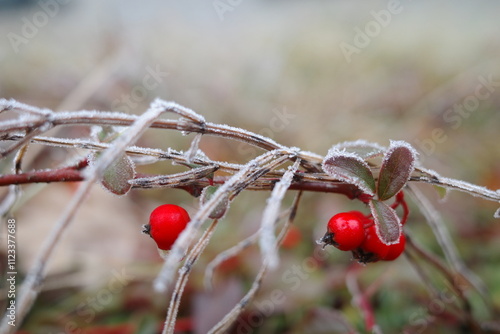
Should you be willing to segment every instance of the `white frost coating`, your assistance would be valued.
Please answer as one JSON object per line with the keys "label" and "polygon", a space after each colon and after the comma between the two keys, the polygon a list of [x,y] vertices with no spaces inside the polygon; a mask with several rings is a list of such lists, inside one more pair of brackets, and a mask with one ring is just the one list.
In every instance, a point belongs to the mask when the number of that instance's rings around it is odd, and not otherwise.
{"label": "white frost coating", "polygon": [[165,101],[161,99],[157,98],[151,103],[151,106],[160,109],[164,109],[164,111],[171,112],[175,113],[181,116],[189,119],[197,123],[205,123],[205,118],[196,112],[177,103],[172,101]]}
{"label": "white frost coating", "polygon": [[460,191],[465,192],[473,196],[482,198],[492,200],[500,201],[500,190],[494,191],[482,186],[480,186],[463,181],[449,178],[441,176],[440,174],[432,170],[422,168],[418,168],[417,171],[425,175],[430,179],[426,181],[446,188]]}
{"label": "white frost coating", "polygon": [[153,187],[172,186],[176,186],[181,184],[185,184],[198,179],[206,176],[213,172],[217,169],[217,166],[206,166],[192,169],[185,172],[178,173],[174,174],[162,175],[158,175],[145,177],[132,179],[127,182],[134,186],[146,186]]}
{"label": "white frost coating", "polygon": [[382,164],[383,165],[385,164],[395,150],[400,147],[405,147],[403,148],[409,149],[408,150],[412,156],[412,161],[408,169],[409,171],[408,175],[411,175],[415,168],[415,162],[417,159],[419,154],[410,144],[405,141],[394,141],[390,140],[390,145],[386,153],[385,154]]}
{"label": "white frost coating", "polygon": [[143,133],[164,111],[164,110],[152,104],[150,108],[135,121],[122,135],[117,138],[107,150],[102,153],[102,155],[96,163],[94,168],[91,168],[84,170],[84,176],[89,179],[100,178],[106,168],[122,154],[130,144],[136,142]]}
{"label": "white frost coating", "polygon": [[206,124],[220,129],[221,131],[220,131],[224,136],[224,134],[228,135],[236,133],[243,136],[251,138],[256,138],[262,141],[263,142],[268,143],[276,147],[276,148],[285,149],[286,147],[278,143],[272,139],[246,130],[241,128],[230,126],[226,124],[218,124],[207,122]]}
{"label": "white frost coating", "polygon": [[26,114],[21,114],[17,119],[18,122],[25,123],[33,123],[42,121],[46,121],[46,118],[42,117],[38,116],[40,115]]}
{"label": "white frost coating", "polygon": [[351,149],[360,148],[367,148],[372,150],[362,155],[358,152],[350,152],[355,154],[364,159],[366,159],[377,155],[385,151],[387,148],[376,143],[368,141],[361,139],[354,141],[346,141],[335,145],[330,149],[337,149],[338,151],[342,151],[347,152]]}
{"label": "white frost coating", "polygon": [[4,99],[0,99],[0,113],[1,111],[10,110],[14,110],[38,115],[47,116],[54,113],[50,110],[45,108],[43,109],[25,104],[17,101],[13,99],[8,100]]}
{"label": "white frost coating", "polygon": [[[410,178],[415,168],[415,161],[418,153],[416,151],[411,145],[404,141],[393,141],[391,140],[389,148],[385,153],[383,161],[382,161],[380,173],[378,181],[378,195],[381,200],[386,200],[401,190],[406,184]],[[406,153],[401,156],[395,153],[397,149],[400,153],[405,151],[410,153],[410,160],[406,159]],[[387,168],[389,161],[393,165]]]}
{"label": "white frost coating", "polygon": [[494,218],[498,218],[496,219],[500,218],[500,208],[498,208],[494,214]]}
{"label": "white frost coating", "polygon": [[[133,186],[128,181],[134,179],[136,174],[135,165],[131,158],[125,154],[113,162],[105,171],[103,177],[100,183],[103,189],[112,194],[118,196],[122,196],[128,193]],[[106,171],[110,171],[109,175]]]}
{"label": "white frost coating", "polygon": [[416,171],[423,174],[427,174],[426,176],[430,177],[431,178],[435,178],[437,179],[441,177],[436,171],[421,167],[416,167],[415,170]]}
{"label": "white frost coating", "polygon": [[156,156],[148,155],[146,156],[130,156],[135,165],[139,166],[140,165],[149,165],[157,162],[161,160]]}
{"label": "white frost coating", "polygon": [[84,110],[80,111],[64,111],[58,112],[53,114],[54,120],[64,120],[81,119],[88,118],[93,119],[91,118],[103,119],[107,118],[121,120],[128,122],[134,121],[140,117],[136,115],[119,112],[99,111],[95,110]]}
{"label": "white frost coating", "polygon": [[340,151],[333,146],[328,152],[328,153],[323,161],[322,166],[323,170],[329,175],[341,181],[351,184],[356,185],[359,189],[368,194],[372,196],[374,195],[373,189],[369,186],[367,182],[359,177],[357,177],[355,173],[351,171],[335,165],[335,160],[338,158],[345,158],[349,159],[365,168],[365,171],[371,175],[370,168],[366,161],[361,158],[357,155],[353,153],[344,151]]}
{"label": "white frost coating", "polygon": [[202,137],[202,135],[203,134],[199,133],[197,134],[196,134],[192,141],[189,149],[186,153],[186,159],[188,163],[192,163],[193,160],[197,154],[199,150],[198,148],[199,146],[200,141]]}
{"label": "white frost coating", "polygon": [[390,157],[396,148],[403,147],[407,149],[409,149],[408,150],[412,156],[412,162],[409,167],[409,176],[414,171],[415,167],[415,162],[418,158],[419,153],[407,142],[405,141],[395,141],[391,140],[390,145],[388,149],[385,154],[382,164],[383,165]]}
{"label": "white frost coating", "polygon": [[24,114],[19,117],[20,118],[7,120],[0,123],[0,132],[6,132],[16,130],[23,130],[29,127],[33,127],[41,122],[47,121],[44,119],[28,114]]}
{"label": "white frost coating", "polygon": [[[37,295],[36,287],[42,282],[46,274],[44,270],[46,266],[47,261],[50,257],[61,236],[68,226],[78,209],[84,201],[93,183],[101,176],[103,171],[115,160],[123,153],[127,146],[135,142],[149,126],[163,111],[151,108],[132,124],[128,131],[118,138],[108,150],[104,151],[101,157],[94,166],[90,166],[85,172],[85,181],[81,184],[62,214],[43,243],[33,262],[20,289],[16,304],[19,318],[22,319],[26,313],[31,307]],[[5,329],[5,322],[1,322],[0,327]],[[7,332],[1,329],[0,329],[1,332]]]}
{"label": "white frost coating", "polygon": [[11,110],[16,103],[19,103],[13,99],[10,99],[8,100],[4,98],[0,98],[0,112],[8,110]]}
{"label": "white frost coating", "polygon": [[98,141],[99,137],[99,134],[102,132],[103,128],[102,126],[98,125],[92,125],[94,126],[90,126],[90,135],[89,135],[93,140]]}
{"label": "white frost coating", "polygon": [[267,201],[267,205],[263,213],[261,224],[261,230],[259,242],[263,259],[268,265],[270,269],[274,269],[278,266],[279,262],[278,250],[276,237],[274,233],[276,223],[278,219],[282,201],[286,193],[292,182],[294,175],[298,169],[301,161],[298,158],[293,165],[289,167],[280,180],[275,185],[270,196]]}
{"label": "white frost coating", "polygon": [[323,160],[324,157],[314,152],[308,151],[302,151],[301,149],[300,153],[301,155],[311,157],[318,160]]}
{"label": "white frost coating", "polygon": [[449,178],[440,176],[438,180],[443,183],[443,186],[450,187],[454,189],[466,192],[476,197],[483,197],[481,198],[500,200],[500,193],[494,191],[482,186],[480,186],[463,181]]}
{"label": "white frost coating", "polygon": [[405,141],[395,141],[391,140],[390,142],[390,146],[389,147],[388,152],[392,151],[396,148],[400,147],[404,147],[408,149],[411,153],[415,160],[417,158],[419,154],[415,149],[415,148]]}
{"label": "white frost coating", "polygon": [[166,151],[160,149],[148,148],[132,145],[134,146],[127,147],[129,152],[143,155],[147,156],[148,155],[154,155],[158,156],[165,155],[170,156],[172,153],[170,148],[166,149],[168,150]]}

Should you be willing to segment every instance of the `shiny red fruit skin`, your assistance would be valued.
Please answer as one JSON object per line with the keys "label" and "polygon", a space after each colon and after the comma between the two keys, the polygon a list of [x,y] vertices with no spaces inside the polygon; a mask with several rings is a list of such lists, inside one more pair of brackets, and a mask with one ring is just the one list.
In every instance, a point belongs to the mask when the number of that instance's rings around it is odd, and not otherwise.
{"label": "shiny red fruit skin", "polygon": [[166,250],[170,250],[179,235],[184,229],[190,220],[190,217],[187,211],[181,207],[173,204],[166,204],[158,207],[151,212],[149,222],[149,233],[156,243],[159,249]]}
{"label": "shiny red fruit skin", "polygon": [[390,245],[387,247],[389,247],[388,254],[382,258],[385,261],[391,261],[397,259],[403,252],[405,248],[406,242],[406,238],[404,234],[401,234],[401,236],[399,240],[399,243]]}
{"label": "shiny red fruit skin", "polygon": [[361,245],[365,237],[364,224],[364,217],[362,213],[357,211],[352,211],[350,212],[340,213],[333,216],[329,221],[327,227],[328,232],[330,235],[331,243],[340,250],[347,251],[355,249]]}

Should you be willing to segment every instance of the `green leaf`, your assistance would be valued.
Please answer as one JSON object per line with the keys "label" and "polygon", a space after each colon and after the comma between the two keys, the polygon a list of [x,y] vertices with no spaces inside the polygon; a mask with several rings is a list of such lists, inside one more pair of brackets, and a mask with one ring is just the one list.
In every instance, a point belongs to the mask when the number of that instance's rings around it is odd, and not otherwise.
{"label": "green leaf", "polygon": [[363,191],[363,192],[373,196],[375,192],[375,180],[371,171],[367,163],[361,158],[355,154],[336,150],[337,149],[332,149],[325,158],[322,165],[324,172],[339,180],[355,185]]}
{"label": "green leaf", "polygon": [[395,210],[383,202],[376,200],[371,200],[369,203],[370,208],[375,224],[376,228],[376,232],[378,236],[382,242],[388,245],[398,243],[402,232],[402,226]]}
{"label": "green leaf", "polygon": [[441,200],[445,198],[448,192],[447,188],[441,186],[435,185],[434,184],[434,189],[435,189],[438,195]]}
{"label": "green leaf", "polygon": [[133,162],[127,155],[123,155],[113,162],[104,172],[101,182],[104,187],[105,188],[114,194],[119,195],[125,195],[131,189],[132,185],[127,182],[135,177],[135,167]]}
{"label": "green leaf", "polygon": [[393,141],[385,155],[381,168],[378,180],[377,190],[378,198],[383,201],[389,199],[398,193],[405,185],[413,172],[416,158],[416,151],[407,143],[403,141]]}

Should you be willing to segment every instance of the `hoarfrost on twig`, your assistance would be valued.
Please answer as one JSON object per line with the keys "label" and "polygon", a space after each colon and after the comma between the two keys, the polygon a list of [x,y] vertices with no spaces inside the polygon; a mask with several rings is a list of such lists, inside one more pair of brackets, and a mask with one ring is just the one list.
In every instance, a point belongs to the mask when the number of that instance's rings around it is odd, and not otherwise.
{"label": "hoarfrost on twig", "polygon": [[267,261],[270,269],[275,269],[279,263],[279,259],[276,238],[274,234],[275,226],[278,219],[281,203],[286,193],[292,182],[294,175],[298,169],[300,164],[300,159],[297,159],[293,165],[288,168],[279,182],[277,182],[270,196],[267,201],[267,205],[263,213],[261,225],[260,242],[261,251],[264,261]]}

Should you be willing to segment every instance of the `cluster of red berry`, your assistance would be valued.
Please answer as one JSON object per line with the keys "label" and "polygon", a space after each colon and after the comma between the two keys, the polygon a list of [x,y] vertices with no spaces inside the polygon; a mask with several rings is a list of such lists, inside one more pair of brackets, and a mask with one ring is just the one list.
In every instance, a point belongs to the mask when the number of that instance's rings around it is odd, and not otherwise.
{"label": "cluster of red berry", "polygon": [[[404,250],[406,242],[406,238],[403,232],[401,235],[398,243],[387,245],[381,240],[376,231],[374,220],[371,216],[365,216],[361,211],[349,211],[334,215],[329,221],[327,225],[327,232],[320,241],[324,246],[328,245],[332,245],[343,251],[352,251],[354,258],[363,263],[375,262],[380,260],[389,261],[394,260],[400,256]],[[156,243],[159,249],[166,251],[170,250],[177,238],[191,219],[187,211],[181,207],[173,204],[166,204],[160,206],[153,210],[150,216],[149,224],[143,226],[143,233],[150,235]],[[396,200],[392,206],[394,209],[401,204],[404,213],[401,222],[404,226],[408,216],[408,208],[405,201],[403,191],[396,195]]]}
{"label": "cluster of red berry", "polygon": [[[383,242],[377,234],[375,224],[371,216],[365,216],[361,211],[349,211],[334,215],[328,222],[326,235],[319,241],[325,245],[332,245],[343,251],[352,251],[353,257],[362,263],[366,263],[375,262],[380,260],[387,261],[391,261],[397,259],[404,251],[406,240],[404,233],[402,233],[398,242],[393,244],[388,245]],[[393,207],[403,205],[404,214],[401,222],[404,226],[408,216],[408,209],[403,197],[403,192],[400,192]]]}

